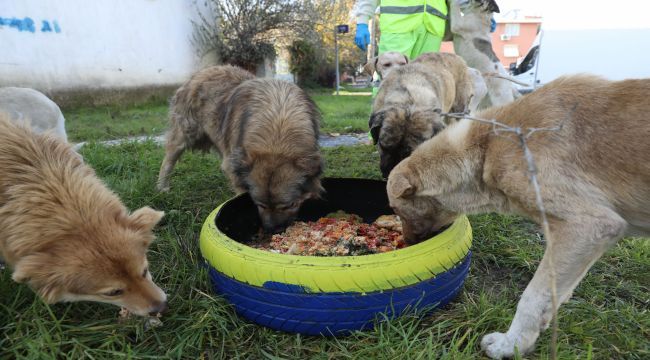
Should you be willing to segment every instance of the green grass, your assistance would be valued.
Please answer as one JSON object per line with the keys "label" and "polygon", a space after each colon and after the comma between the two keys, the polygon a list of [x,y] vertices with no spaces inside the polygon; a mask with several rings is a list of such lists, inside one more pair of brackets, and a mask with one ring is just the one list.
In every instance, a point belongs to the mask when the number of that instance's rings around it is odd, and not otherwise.
{"label": "green grass", "polygon": [[372,100],[369,92],[359,92],[339,91],[339,95],[333,95],[335,91],[312,93],[311,95],[323,113],[322,132],[327,133],[356,133],[368,131],[368,121],[370,113]]}
{"label": "green grass", "polygon": [[[375,329],[339,338],[306,337],[278,332],[249,323],[238,317],[229,304],[211,291],[206,272],[201,266],[198,237],[204,218],[219,204],[233,195],[214,154],[185,153],[172,175],[172,190],[165,194],[156,193],[154,185],[164,150],[151,142],[111,147],[91,144],[81,150],[84,158],[131,209],[147,205],[166,211],[166,216],[156,229],[157,239],[150,249],[149,258],[154,279],[169,294],[170,312],[163,317],[164,326],[145,331],[141,319],[118,324],[116,307],[91,303],[45,305],[26,286],[13,283],[8,269],[0,271],[0,358],[47,359],[177,358],[198,359],[474,359],[483,357],[479,345],[481,336],[492,331],[505,331],[514,313],[519,296],[532,276],[543,252],[536,225],[515,216],[483,215],[470,217],[474,232],[473,257],[471,270],[461,295],[444,309],[425,316],[410,314],[394,320],[378,323]],[[559,359],[646,359],[650,357],[650,242],[643,239],[625,239],[600,259],[577,288],[573,298],[560,309]],[[324,149],[327,176],[379,178],[377,152],[370,146]],[[549,358],[550,331],[540,337],[536,351],[527,358]],[[342,96],[346,100],[323,98],[320,103],[335,103],[344,108],[358,97]],[[77,133],[76,120],[72,120],[71,138],[84,139]],[[106,109],[86,110],[90,117],[103,115]],[[122,113],[139,114],[128,109]]]}
{"label": "green grass", "polygon": [[161,135],[167,127],[168,104],[164,102],[151,102],[142,105],[126,107],[122,106],[110,106],[86,107],[68,110],[64,110],[69,141],[74,142],[93,140],[105,140],[122,138],[131,136],[148,135]]}
{"label": "green grass", "polygon": [[[226,301],[211,293],[206,273],[200,266],[198,236],[203,220],[212,209],[232,195],[215,156],[189,153],[181,160],[173,175],[171,193],[159,194],[152,189],[163,153],[161,148],[151,143],[108,147],[91,145],[83,149],[84,158],[131,209],[146,205],[165,210],[167,214],[157,230],[158,240],[151,248],[150,258],[155,279],[169,293],[171,312],[164,317],[164,327],[144,332],[141,322],[116,323],[117,309],[109,306],[89,303],[46,305],[39,301],[27,287],[11,282],[9,271],[3,271],[0,280],[0,292],[3,296],[0,320],[0,357],[109,358],[114,356],[192,358],[204,357],[227,358],[350,358],[361,359],[428,358],[469,359],[480,356],[479,345],[481,335],[493,330],[505,330],[524,286],[531,277],[542,253],[535,226],[517,217],[489,215],[471,217],[475,235],[473,267],[462,295],[444,310],[422,318],[412,315],[379,325],[377,329],[338,339],[330,339],[284,334],[250,324],[238,318]],[[627,239],[611,251],[596,265],[578,288],[574,298],[560,310],[560,358],[643,358],[649,356],[647,339],[650,334],[650,316],[648,312],[648,270],[650,266],[650,247],[647,241]],[[379,178],[376,153],[371,146],[325,149],[328,168],[325,175]],[[549,335],[543,335],[533,358],[547,358]]]}
{"label": "green grass", "polygon": [[[162,135],[167,127],[168,103],[159,101],[131,107],[115,106],[87,107],[65,110],[66,126],[71,143],[92,140],[106,140],[143,135]],[[323,89],[309,90],[310,94],[321,110],[323,117],[321,132],[326,133],[358,133],[367,131],[371,104],[370,89],[351,89],[341,90],[338,96],[333,95],[334,91],[330,89]]]}

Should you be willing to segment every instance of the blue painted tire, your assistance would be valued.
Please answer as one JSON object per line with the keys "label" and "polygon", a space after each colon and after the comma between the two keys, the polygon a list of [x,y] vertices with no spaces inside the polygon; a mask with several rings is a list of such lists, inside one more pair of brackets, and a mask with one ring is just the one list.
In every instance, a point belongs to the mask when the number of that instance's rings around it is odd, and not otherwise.
{"label": "blue painted tire", "polygon": [[[470,265],[471,226],[466,216],[461,216],[447,228],[430,239],[408,247],[386,253],[358,256],[321,257],[279,254],[248,247],[246,243],[260,226],[256,208],[246,193],[225,202],[208,216],[201,231],[200,242],[201,252],[207,263],[214,290],[233,304],[238,314],[254,322],[274,329],[311,335],[336,335],[369,328],[376,319],[396,317],[408,310],[432,310],[448,303],[460,292]],[[369,223],[380,215],[392,213],[385,192],[385,182],[365,179],[323,179],[323,185],[327,192],[324,199],[303,204],[298,219],[303,220],[315,220],[331,211],[342,210],[362,216]]]}
{"label": "blue painted tire", "polygon": [[251,321],[270,328],[283,331],[308,335],[343,335],[355,330],[362,330],[372,326],[379,314],[384,314],[388,318],[398,316],[408,309],[425,309],[431,311],[448,303],[459,294],[469,269],[471,255],[471,251],[460,264],[436,277],[414,285],[370,293],[306,293],[298,291],[291,291],[292,287],[265,288],[252,286],[224,275],[213,268],[209,270],[214,290],[225,297],[235,308],[238,314]]}

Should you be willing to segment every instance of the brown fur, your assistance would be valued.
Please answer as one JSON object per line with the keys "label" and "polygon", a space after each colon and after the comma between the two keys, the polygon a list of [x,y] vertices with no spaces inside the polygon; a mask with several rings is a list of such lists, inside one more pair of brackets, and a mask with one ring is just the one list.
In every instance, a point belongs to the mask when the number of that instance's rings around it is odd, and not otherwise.
{"label": "brown fur", "polygon": [[230,66],[218,66],[202,70],[178,90],[171,103],[170,129],[167,135],[166,153],[159,176],[158,189],[168,190],[168,177],[175,163],[185,149],[214,147],[222,157],[222,167],[237,192],[249,192],[258,209],[266,231],[275,231],[287,225],[295,216],[301,204],[305,199],[318,196],[322,190],[319,178],[322,171],[322,163],[318,143],[320,115],[315,105],[305,92],[295,85],[284,81],[269,79],[258,79],[238,68]]}
{"label": "brown fur", "polygon": [[[152,229],[165,213],[145,207],[130,214],[116,195],[109,190],[95,174],[63,140],[51,135],[38,135],[25,128],[11,124],[7,116],[0,113],[0,167],[2,171],[0,178],[0,256],[13,270],[13,280],[27,284],[47,302],[90,300],[123,306],[140,316],[166,309],[166,297],[163,291],[154,284],[148,271],[143,275],[147,266],[146,251],[154,237]],[[106,294],[119,289],[123,294],[110,296]]]}
{"label": "brown fur", "polygon": [[[611,82],[597,77],[582,75],[561,78],[506,106],[486,110],[476,116],[524,128],[542,128],[563,125],[561,131],[537,132],[528,139],[528,145],[536,161],[539,182],[550,225],[550,238],[553,242],[553,255],[557,276],[558,301],[562,303],[570,298],[572,291],[595,261],[624,235],[650,235],[650,101],[647,96],[650,91],[650,79]],[[453,220],[460,213],[500,212],[519,214],[540,223],[540,218],[522,149],[513,137],[503,133],[496,135],[489,125],[463,120],[423,144],[393,170],[388,181],[388,192],[391,205],[403,221],[405,238],[414,242]],[[533,279],[522,296],[513,322],[507,334],[493,333],[483,338],[482,346],[489,356],[496,358],[513,356],[515,346],[524,353],[532,349],[540,331],[548,326],[552,313],[549,285],[548,250]]]}
{"label": "brown fur", "polygon": [[420,56],[412,62],[393,70],[383,81],[374,102],[369,124],[371,136],[378,146],[380,154],[380,168],[385,178],[396,164],[410,154],[419,144],[435,135],[446,126],[446,119],[442,119],[436,112],[436,108],[446,112],[465,112],[473,94],[472,80],[464,61],[457,55],[446,53],[427,53]]}

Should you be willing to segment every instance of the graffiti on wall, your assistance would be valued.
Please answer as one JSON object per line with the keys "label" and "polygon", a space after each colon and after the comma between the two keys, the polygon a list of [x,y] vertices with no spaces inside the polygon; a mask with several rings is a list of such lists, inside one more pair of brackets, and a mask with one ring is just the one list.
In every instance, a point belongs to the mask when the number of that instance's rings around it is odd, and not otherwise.
{"label": "graffiti on wall", "polygon": [[37,24],[33,19],[29,17],[25,17],[21,19],[14,17],[10,18],[6,17],[0,17],[0,30],[5,26],[15,29],[21,32],[29,32],[34,33],[38,31],[43,32],[48,32],[61,33],[61,28],[56,20],[51,21],[47,20],[42,20],[39,28]]}

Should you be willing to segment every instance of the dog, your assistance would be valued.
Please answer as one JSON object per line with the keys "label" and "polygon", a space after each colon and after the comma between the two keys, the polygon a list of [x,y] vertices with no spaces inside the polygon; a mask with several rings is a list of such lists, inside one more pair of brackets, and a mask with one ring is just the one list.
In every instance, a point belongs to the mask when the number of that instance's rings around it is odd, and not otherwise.
{"label": "dog", "polygon": [[[534,276],[521,297],[508,333],[492,333],[482,338],[481,346],[491,358],[513,357],[516,347],[522,354],[532,350],[540,332],[548,327],[553,311],[549,278],[550,274],[549,257],[554,257],[558,305],[569,300],[573,290],[594,262],[625,235],[650,236],[650,123],[647,118],[650,111],[650,79],[612,82],[598,77],[581,75],[560,78],[506,106],[487,109],[479,113],[476,117],[496,120],[507,125],[524,129],[560,128],[554,131],[538,131],[527,138],[527,145],[536,162],[538,180],[550,228],[547,235],[552,245],[552,254],[547,250]],[[507,138],[507,133],[495,133],[491,125],[464,119],[448,128],[416,149],[411,156],[398,164],[388,178],[387,188],[390,204],[402,221],[405,240],[414,243],[453,221],[458,214],[492,212],[519,214],[540,223],[540,216],[533,187],[529,180],[528,166],[517,138]]]}
{"label": "dog", "polygon": [[315,104],[305,92],[292,83],[273,79],[255,79],[243,70],[232,66],[218,66],[205,69],[196,74],[176,92],[171,102],[170,114],[170,129],[167,134],[166,151],[159,175],[158,188],[163,191],[169,189],[169,175],[175,163],[185,149],[216,149],[222,158],[222,168],[237,193],[248,192],[256,205],[265,231],[271,233],[280,231],[294,219],[303,201],[320,196],[323,190],[320,181],[323,165],[318,143],[320,114]]}
{"label": "dog", "polygon": [[473,94],[468,105],[470,113],[474,113],[479,108],[481,103],[488,93],[488,90],[485,78],[481,72],[474,68],[468,67],[468,73],[472,82]]}
{"label": "dog", "polygon": [[21,124],[26,124],[30,126],[34,132],[39,133],[50,131],[61,138],[62,140],[67,141],[67,135],[65,127],[65,119],[58,105],[40,92],[31,88],[9,87],[0,88],[0,111],[6,113],[14,123]]}
{"label": "dog", "polygon": [[394,166],[409,155],[419,144],[432,137],[445,127],[448,120],[439,116],[434,110],[441,109],[446,112],[465,112],[473,95],[473,84],[467,66],[461,57],[448,53],[425,53],[406,65],[396,68],[383,80],[373,104],[369,125],[371,137],[379,149],[381,173],[386,177]]}
{"label": "dog", "polygon": [[395,51],[389,51],[373,58],[369,62],[364,65],[363,69],[366,74],[370,76],[373,76],[375,72],[382,78],[386,77],[392,70],[401,66],[408,64],[409,60],[407,56]]}
{"label": "dog", "polygon": [[484,76],[488,91],[488,95],[481,104],[480,108],[504,105],[513,101],[521,95],[511,83],[514,79],[509,78],[508,73],[500,62],[491,45],[490,21],[493,13],[499,13],[499,8],[494,0],[449,0],[449,5],[450,28],[454,46],[454,51],[466,61],[467,65],[478,70]]}
{"label": "dog", "polygon": [[26,127],[13,124],[7,114],[0,114],[0,166],[3,170],[0,179],[0,256],[13,271],[12,278],[19,283],[26,283],[47,303],[83,301],[93,301],[117,305],[143,316],[164,311],[167,307],[166,295],[152,280],[146,256],[147,248],[154,239],[152,229],[165,214],[145,206],[130,214],[117,196],[106,187],[89,166],[85,165],[68,143],[51,134],[36,134]]}

